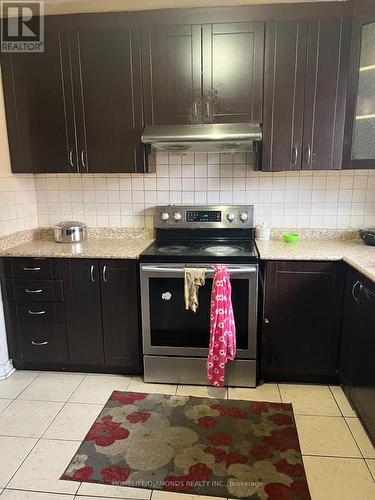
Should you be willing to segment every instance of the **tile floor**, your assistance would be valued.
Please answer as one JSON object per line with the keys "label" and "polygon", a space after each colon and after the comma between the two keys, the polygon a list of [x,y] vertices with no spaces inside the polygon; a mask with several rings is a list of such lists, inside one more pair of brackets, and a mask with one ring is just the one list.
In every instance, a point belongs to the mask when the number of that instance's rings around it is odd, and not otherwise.
{"label": "tile floor", "polygon": [[[232,388],[226,389],[160,384],[144,384],[141,378],[112,375],[82,374],[18,371],[9,379],[0,383],[0,500],[107,500],[111,499],[146,500],[196,500],[196,496],[111,486],[63,481],[58,479],[64,470],[104,404],[113,390],[132,390],[162,393],[237,399],[292,402],[294,409],[306,471],[313,500],[375,500],[375,450],[339,387],[280,384],[265,384],[255,389]],[[213,500],[201,495],[200,500]]]}

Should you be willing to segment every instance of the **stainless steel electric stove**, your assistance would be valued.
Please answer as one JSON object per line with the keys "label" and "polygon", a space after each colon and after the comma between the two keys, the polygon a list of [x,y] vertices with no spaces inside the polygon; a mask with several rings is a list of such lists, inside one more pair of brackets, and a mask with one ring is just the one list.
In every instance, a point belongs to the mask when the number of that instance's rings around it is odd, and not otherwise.
{"label": "stainless steel electric stove", "polygon": [[[207,384],[206,363],[209,342],[210,302],[213,274],[213,264],[222,263],[228,266],[232,287],[232,300],[236,324],[237,346],[237,360],[228,362],[226,385],[252,387],[256,385],[257,302],[258,292],[258,255],[254,239],[253,216],[253,206],[168,206],[156,207],[155,214],[156,240],[140,256],[142,324],[145,381],[154,382],[196,384]],[[199,307],[196,313],[184,309],[184,267],[206,267],[206,283],[199,291]]]}

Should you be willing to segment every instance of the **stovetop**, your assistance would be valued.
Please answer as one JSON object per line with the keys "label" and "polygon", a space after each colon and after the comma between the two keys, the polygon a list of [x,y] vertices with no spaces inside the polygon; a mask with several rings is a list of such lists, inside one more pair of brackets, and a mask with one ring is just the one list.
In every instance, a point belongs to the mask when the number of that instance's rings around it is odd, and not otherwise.
{"label": "stovetop", "polygon": [[258,254],[254,240],[253,217],[253,206],[249,205],[201,206],[181,206],[170,205],[155,207],[155,217],[156,241],[143,251],[140,256],[140,260],[144,262],[151,261],[164,263],[183,262],[181,263],[199,262],[218,263],[253,262],[258,259]]}
{"label": "stovetop", "polygon": [[258,260],[258,252],[254,240],[250,239],[216,238],[210,238],[206,239],[188,240],[179,239],[157,240],[142,252],[139,259],[144,262],[156,261],[161,262],[208,262],[212,263],[229,262],[254,262]]}

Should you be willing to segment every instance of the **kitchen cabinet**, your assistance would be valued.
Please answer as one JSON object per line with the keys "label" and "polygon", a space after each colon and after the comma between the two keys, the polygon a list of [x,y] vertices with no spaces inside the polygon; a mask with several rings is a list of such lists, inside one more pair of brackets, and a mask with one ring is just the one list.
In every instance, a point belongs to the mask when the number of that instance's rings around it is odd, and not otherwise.
{"label": "kitchen cabinet", "polygon": [[61,70],[62,60],[62,45],[61,32],[45,32],[45,51],[41,53],[27,53],[2,54],[1,62],[9,145],[12,169],[13,173],[62,172],[69,172],[69,157],[73,150],[74,126],[71,89],[62,78]]}
{"label": "kitchen cabinet", "polygon": [[48,19],[44,54],[2,54],[2,69],[12,172],[53,173],[84,173],[137,172],[144,170],[143,153],[140,138],[143,127],[139,46],[139,32],[128,27],[114,28],[84,28],[71,31],[48,30]]}
{"label": "kitchen cabinet", "polygon": [[98,365],[122,367],[127,372],[137,372],[140,368],[140,347],[139,336],[137,270],[135,261],[84,259],[66,259],[62,265],[65,294],[69,355],[70,363],[84,365]]}
{"label": "kitchen cabinet", "polygon": [[63,262],[63,276],[66,311],[68,345],[69,347],[69,359],[72,364],[80,365],[103,365],[104,361],[100,285],[99,262],[95,259],[68,259]]}
{"label": "kitchen cabinet", "polygon": [[158,26],[146,27],[142,28],[142,49],[145,119],[146,125],[169,125],[202,123],[261,122],[263,70],[264,23],[242,23],[225,23],[198,25]]}
{"label": "kitchen cabinet", "polygon": [[[4,258],[0,262],[2,285],[9,351],[16,368],[82,370],[129,373],[141,373],[141,362],[138,302],[138,285],[137,262],[132,260],[63,259]],[[53,290],[58,290],[58,294],[52,294]]]}
{"label": "kitchen cabinet", "polygon": [[[346,285],[346,291],[344,307],[347,312],[343,322],[342,338],[340,354],[339,373],[341,383],[346,394],[366,428],[373,441],[375,441],[375,376],[373,366],[373,355],[375,348],[374,326],[375,316],[375,284],[355,271],[348,269]],[[350,322],[346,324],[347,317]]]}
{"label": "kitchen cabinet", "polygon": [[13,360],[14,366],[18,369],[43,366],[50,368],[56,365],[63,365],[68,362],[68,349],[66,331],[64,298],[62,293],[61,264],[59,260],[39,258],[20,258],[16,259],[4,258],[0,264],[0,272],[3,295],[9,354]]}
{"label": "kitchen cabinet", "polygon": [[274,21],[266,23],[264,94],[262,171],[341,169],[342,151],[344,131],[344,116],[350,35],[350,20],[346,18],[329,18],[297,21]]}
{"label": "kitchen cabinet", "polygon": [[262,376],[264,380],[302,382],[332,382],[336,380],[336,376],[343,294],[343,275],[341,263],[332,262],[292,261],[267,261],[265,268],[265,290],[264,309],[261,333],[262,337]]}
{"label": "kitchen cabinet", "polygon": [[348,88],[348,97],[346,115],[343,168],[350,169],[375,168],[375,145],[374,141],[375,129],[375,11],[373,5],[371,14],[365,14],[355,17],[353,21],[352,39],[350,59],[350,70]]}

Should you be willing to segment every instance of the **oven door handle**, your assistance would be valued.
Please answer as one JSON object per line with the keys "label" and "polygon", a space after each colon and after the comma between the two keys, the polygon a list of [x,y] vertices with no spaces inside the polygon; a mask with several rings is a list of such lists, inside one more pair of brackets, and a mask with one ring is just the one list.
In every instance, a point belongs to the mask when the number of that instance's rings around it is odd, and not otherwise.
{"label": "oven door handle", "polygon": [[[166,273],[170,274],[174,273],[183,273],[185,268],[184,267],[180,268],[161,267],[155,266],[142,266],[141,271],[149,273]],[[258,268],[254,267],[248,267],[228,268],[229,275],[239,274],[243,274],[256,273]],[[214,269],[206,269],[206,275],[214,275],[215,273]]]}

